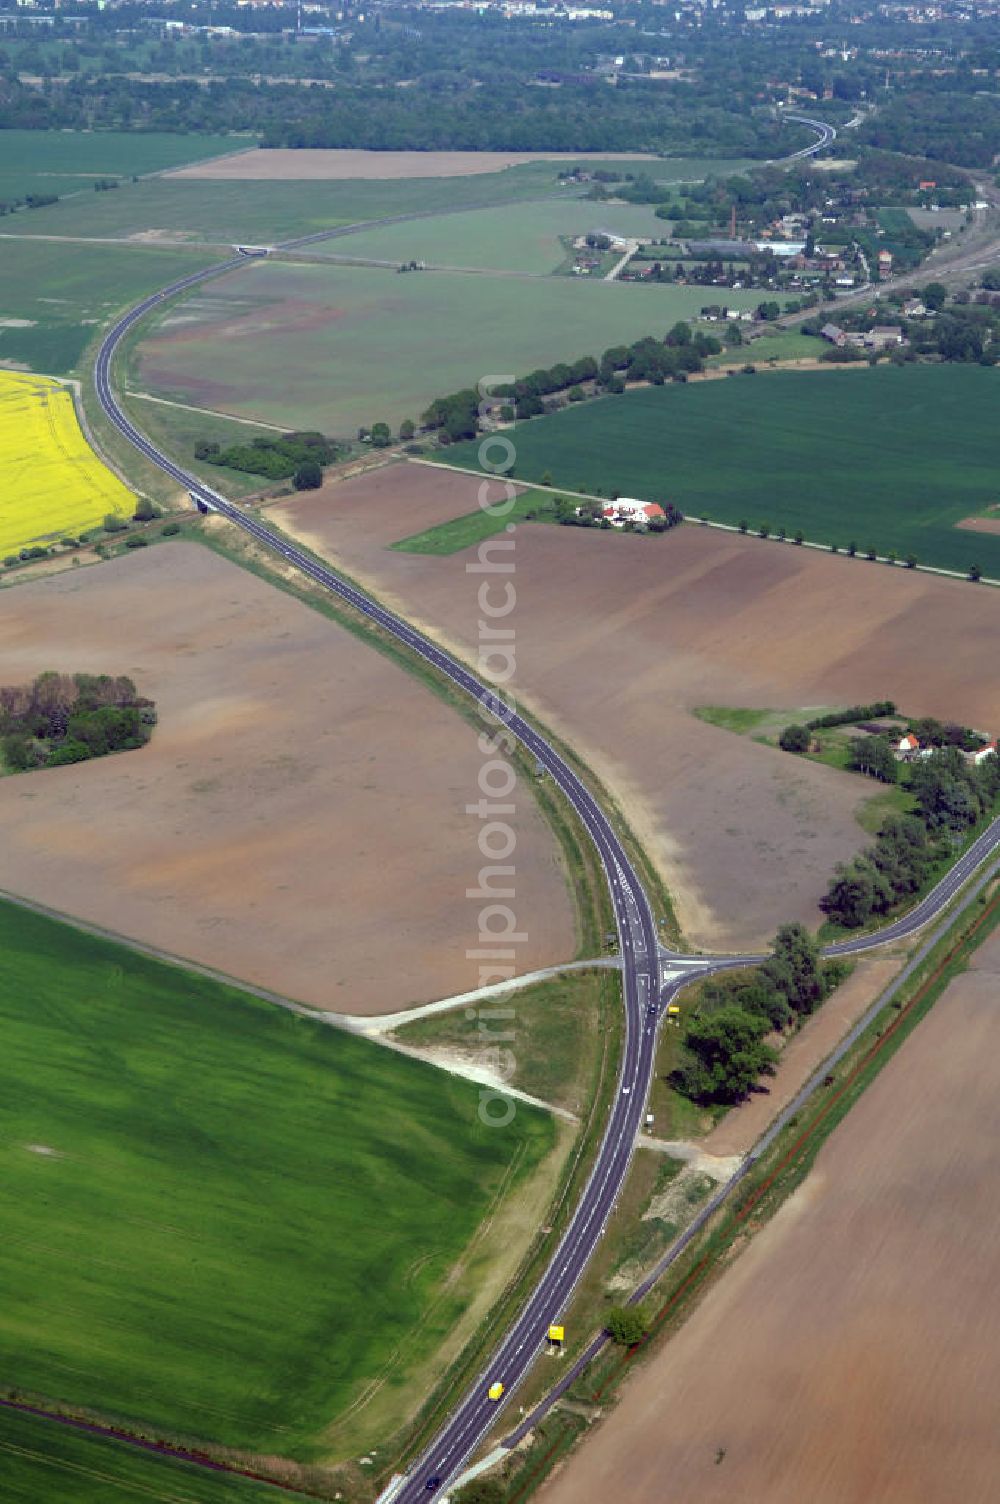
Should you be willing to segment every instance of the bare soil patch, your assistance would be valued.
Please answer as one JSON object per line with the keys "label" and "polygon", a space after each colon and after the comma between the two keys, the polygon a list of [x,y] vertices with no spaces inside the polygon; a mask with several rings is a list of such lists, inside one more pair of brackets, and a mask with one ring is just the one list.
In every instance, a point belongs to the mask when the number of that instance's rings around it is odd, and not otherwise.
{"label": "bare soil patch", "polygon": [[995,935],[980,951],[971,970],[955,982],[825,1145],[808,1180],[754,1240],[676,1336],[629,1380],[619,1406],[540,1496],[548,1504],[585,1504],[621,1496],[640,1504],[661,1504],[666,1478],[677,1504],[906,1504],[985,1503],[995,1498],[1000,1457],[995,1401],[1000,1388],[1000,1268],[991,1229],[1000,1214],[1000,1173],[994,1148],[1000,1128],[1000,937]]}
{"label": "bare soil patch", "polygon": [[[758,945],[787,919],[819,922],[817,904],[836,862],[850,857],[866,840],[854,813],[878,787],[697,721],[691,710],[705,704],[779,708],[857,703],[890,696],[914,715],[931,714],[994,730],[1000,720],[1000,685],[992,671],[1000,600],[993,592],[919,573],[874,569],[858,561],[690,526],[661,538],[617,536],[540,524],[521,524],[515,542],[517,692],[585,758],[616,796],[670,884],[688,939],[705,947]],[[465,572],[473,553],[439,557],[393,552],[386,545],[476,507],[479,478],[406,463],[299,500],[280,510],[284,525],[469,657],[478,643],[477,576]]]}
{"label": "bare soil patch", "polygon": [[464,176],[490,173],[536,161],[659,160],[647,153],[508,152],[484,151],[379,151],[359,149],[255,149],[169,171],[162,177],[235,181],[283,181],[382,180]]}
{"label": "bare soil patch", "polygon": [[979,517],[966,518],[956,524],[958,528],[969,531],[990,534],[1000,534],[1000,517]]}
{"label": "bare soil patch", "polygon": [[[96,567],[29,583],[0,596],[0,645],[4,682],[24,682],[42,670],[128,672],[157,703],[160,722],[147,748],[101,761],[0,779],[0,887],[306,1003],[343,1012],[380,1013],[477,986],[479,964],[465,958],[476,942],[479,906],[464,895],[479,882],[479,822],[464,811],[479,798],[477,731],[412,676],[334,623],[196,544],[172,543]],[[517,948],[523,969],[567,959],[574,950],[573,919],[556,848],[528,789],[515,790],[516,908],[529,939]]]}

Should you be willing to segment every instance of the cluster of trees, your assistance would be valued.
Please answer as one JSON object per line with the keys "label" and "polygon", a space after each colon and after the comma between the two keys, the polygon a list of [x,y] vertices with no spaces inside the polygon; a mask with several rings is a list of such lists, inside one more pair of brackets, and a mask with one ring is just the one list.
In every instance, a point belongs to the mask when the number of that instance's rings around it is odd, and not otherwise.
{"label": "cluster of trees", "polygon": [[322,484],[322,468],[338,458],[338,448],[333,441],[316,432],[303,431],[272,437],[257,437],[249,443],[223,447],[213,440],[196,443],[194,454],[199,460],[273,480],[292,479],[296,489],[316,489]]}
{"label": "cluster of trees", "polygon": [[[609,347],[599,359],[587,355],[572,363],[560,362],[550,368],[540,368],[511,383],[499,385],[491,392],[501,420],[526,419],[558,408],[564,401],[577,402],[600,392],[620,394],[628,381],[662,384],[668,379],[686,380],[688,375],[703,370],[705,357],[721,352],[720,341],[699,331],[693,332],[689,323],[678,321],[662,340],[650,334],[628,345]],[[481,399],[478,392],[470,388],[433,400],[421,417],[422,427],[436,432],[445,444],[474,437],[478,431]]]}
{"label": "cluster of trees", "polygon": [[682,1093],[702,1105],[730,1104],[744,1099],[763,1074],[772,1073],[778,1054],[765,1038],[775,1030],[785,1031],[813,1012],[846,975],[846,967],[840,961],[822,962],[817,943],[800,923],[784,925],[777,933],[770,959],[754,970],[710,978],[703,985],[697,1011],[686,1027],[680,1063],[671,1080]]}
{"label": "cluster of trees", "polygon": [[913,814],[891,816],[880,829],[876,842],[851,863],[840,865],[821,906],[832,921],[849,928],[857,928],[886,915],[918,892],[938,865],[982,818],[993,809],[1000,794],[1000,767],[995,756],[986,759],[978,767],[965,761],[958,747],[947,746],[911,766],[910,788],[917,804]]}
{"label": "cluster of trees", "polygon": [[852,738],[849,750],[850,766],[855,770],[886,783],[898,783],[900,765],[896,758],[894,746],[890,736],[883,734]]}
{"label": "cluster of trees", "polygon": [[145,745],[157,718],[153,701],[138,696],[135,684],[128,676],[45,673],[27,685],[0,687],[0,744],[6,766],[13,772],[72,763]]}
{"label": "cluster of trees", "polygon": [[809,730],[826,729],[842,725],[857,724],[884,716],[891,716],[896,714],[896,703],[889,698],[881,701],[855,705],[831,712],[809,719],[805,724]]}
{"label": "cluster of trees", "polygon": [[783,728],[779,736],[779,746],[784,750],[795,753],[803,753],[809,750],[812,731],[845,725],[857,724],[883,716],[896,714],[895,702],[888,700],[852,706],[812,718],[801,724],[792,723]]}
{"label": "cluster of trees", "polygon": [[[994,366],[1000,361],[1000,292],[986,286],[986,273],[982,287],[978,292],[959,291],[946,306],[947,290],[941,282],[930,282],[920,292],[921,300],[934,317],[900,318],[907,345],[891,349],[889,359],[898,365],[929,359]],[[826,348],[822,358],[837,363],[875,359],[874,355],[861,349],[847,346]],[[859,331],[871,327],[872,319],[869,313],[846,309],[836,317],[846,330]],[[803,322],[802,333],[818,333],[826,318],[822,315]],[[891,295],[890,301],[900,305],[908,293],[900,292]]]}

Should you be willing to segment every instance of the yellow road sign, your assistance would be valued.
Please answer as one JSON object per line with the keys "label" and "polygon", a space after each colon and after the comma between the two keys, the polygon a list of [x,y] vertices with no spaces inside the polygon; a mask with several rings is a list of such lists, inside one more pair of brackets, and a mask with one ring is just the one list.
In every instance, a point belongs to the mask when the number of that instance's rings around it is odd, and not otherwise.
{"label": "yellow road sign", "polygon": [[560,1325],[550,1325],[548,1332],[548,1337],[551,1342],[562,1343],[564,1340],[564,1327]]}

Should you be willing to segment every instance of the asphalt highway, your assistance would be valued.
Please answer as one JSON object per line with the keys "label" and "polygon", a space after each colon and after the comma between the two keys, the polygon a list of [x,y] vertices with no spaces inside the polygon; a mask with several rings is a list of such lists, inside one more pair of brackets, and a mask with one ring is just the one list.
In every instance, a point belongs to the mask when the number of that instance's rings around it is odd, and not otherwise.
{"label": "asphalt highway", "polygon": [[[198,504],[220,514],[322,588],[353,608],[444,675],[478,705],[486,724],[502,723],[559,786],[583,823],[601,859],[615,913],[622,962],[625,1032],[620,1071],[609,1116],[593,1167],[568,1226],[524,1306],[483,1369],[421,1456],[411,1466],[394,1504],[409,1504],[445,1489],[492,1428],[544,1345],[549,1325],[561,1320],[604,1230],[626,1176],[654,1071],[658,1023],[669,1000],[695,975],[754,963],[759,954],[716,957],[675,955],[660,946],[649,901],[615,829],[594,796],[557,751],[496,689],[404,620],[176,464],[133,424],[115,397],[112,368],[115,353],[136,323],[164,301],[246,263],[238,256],[185,277],[138,303],[111,328],[100,346],[94,369],[97,396],[108,420],[137,451],[187,490]],[[1000,845],[1000,819],[970,849],[928,897],[908,915],[874,935],[841,941],[827,948],[826,955],[854,954],[913,934],[948,903],[972,872]],[[829,133],[799,156],[816,151],[833,139],[833,128],[811,120],[803,122]],[[495,1381],[505,1386],[501,1401],[490,1401],[486,1392]]]}
{"label": "asphalt highway", "polygon": [[[549,1325],[560,1319],[603,1231],[627,1172],[653,1072],[660,999],[660,954],[653,916],[646,895],[618,836],[596,799],[549,742],[491,687],[426,636],[177,465],[131,422],[117,401],[112,382],[113,354],[137,321],[164,300],[241,263],[240,258],[185,278],[144,300],[118,321],[103,340],[95,365],[96,394],[109,421],[140,453],[183,486],[200,505],[216,511],[425,660],[477,703],[487,724],[501,723],[549,773],[575,809],[601,857],[614,909],[622,958],[625,1034],[620,1072],[608,1121],[591,1173],[569,1224],[527,1303],[484,1370],[412,1471],[398,1499],[405,1502],[427,1497],[429,1480],[439,1479],[441,1488],[454,1476],[489,1429],[544,1344]],[[487,1387],[498,1380],[506,1389],[500,1405],[487,1399]]]}

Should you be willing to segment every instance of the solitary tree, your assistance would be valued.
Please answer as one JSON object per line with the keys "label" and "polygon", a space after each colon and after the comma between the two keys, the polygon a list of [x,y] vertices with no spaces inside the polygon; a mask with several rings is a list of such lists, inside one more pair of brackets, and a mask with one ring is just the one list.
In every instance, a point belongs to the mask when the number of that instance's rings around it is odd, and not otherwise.
{"label": "solitary tree", "polygon": [[808,750],[810,743],[810,732],[805,726],[793,723],[783,728],[779,736],[779,745],[783,750],[801,754]]}
{"label": "solitary tree", "polygon": [[415,430],[414,420],[406,419],[400,424],[399,433],[400,441],[407,442],[414,438]]}
{"label": "solitary tree", "polygon": [[606,1330],[615,1342],[626,1347],[631,1347],[642,1341],[648,1331],[648,1322],[645,1314],[641,1307],[631,1306],[616,1306],[609,1311],[606,1323]]}

